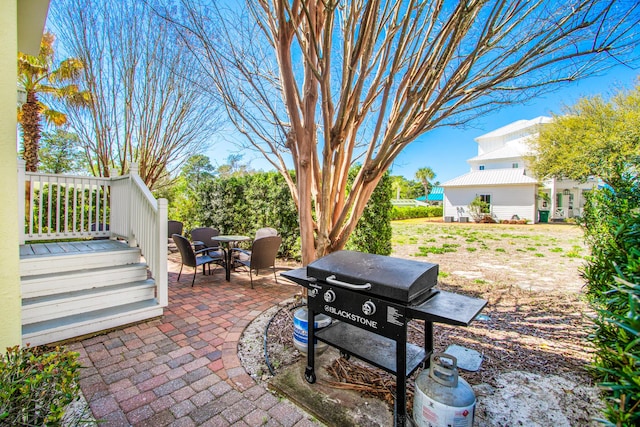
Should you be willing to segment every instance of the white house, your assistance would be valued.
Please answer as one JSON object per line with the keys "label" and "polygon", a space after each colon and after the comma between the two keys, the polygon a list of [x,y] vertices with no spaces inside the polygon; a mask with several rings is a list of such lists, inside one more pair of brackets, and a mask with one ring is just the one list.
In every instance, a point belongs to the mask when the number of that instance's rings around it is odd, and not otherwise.
{"label": "white house", "polygon": [[477,197],[489,204],[492,217],[496,220],[525,219],[535,222],[550,220],[563,220],[581,215],[581,210],[584,205],[584,192],[593,188],[595,182],[582,183],[566,180],[549,180],[541,183],[527,170],[526,157],[533,154],[529,142],[538,135],[542,126],[551,122],[551,117],[542,116],[531,120],[520,120],[476,138],[478,145],[478,155],[468,160],[470,171],[466,174],[441,184],[444,189],[443,214],[446,220],[466,220],[469,216],[469,204]]}

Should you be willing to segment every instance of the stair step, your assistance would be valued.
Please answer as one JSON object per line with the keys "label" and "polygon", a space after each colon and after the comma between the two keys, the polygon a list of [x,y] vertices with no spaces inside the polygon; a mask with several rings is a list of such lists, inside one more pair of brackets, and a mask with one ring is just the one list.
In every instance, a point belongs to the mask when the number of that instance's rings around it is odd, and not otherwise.
{"label": "stair step", "polygon": [[152,299],[88,312],[62,317],[56,319],[33,323],[23,326],[23,345],[29,344],[33,346],[47,344],[82,336],[162,316],[163,309],[156,300]]}
{"label": "stair step", "polygon": [[155,295],[155,281],[150,279],[140,281],[66,292],[23,299],[22,304],[22,321],[23,325],[50,320],[60,317],[79,314],[84,312],[97,310],[135,302],[153,299]]}
{"label": "stair step", "polygon": [[147,279],[147,267],[145,263],[123,265],[80,270],[27,276],[21,278],[22,286],[22,297],[27,299],[63,293],[72,292],[116,285],[130,282],[143,281]]}
{"label": "stair step", "polygon": [[[51,249],[45,254],[38,253],[37,247],[41,249],[42,245],[32,245],[34,253],[30,254],[26,248],[21,245],[20,268],[20,273],[23,278],[35,275],[52,274],[77,270],[79,266],[85,269],[109,267],[111,266],[141,263],[140,248],[130,247],[120,242],[105,241],[103,242],[91,242],[91,245],[83,244],[91,250],[60,253]],[[73,244],[75,248],[83,242],[61,242],[56,245]]]}

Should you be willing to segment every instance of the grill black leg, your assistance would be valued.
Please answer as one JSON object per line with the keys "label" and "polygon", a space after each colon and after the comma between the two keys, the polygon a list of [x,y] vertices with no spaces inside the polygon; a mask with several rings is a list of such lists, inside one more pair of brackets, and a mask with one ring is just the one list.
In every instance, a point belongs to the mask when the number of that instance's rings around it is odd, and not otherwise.
{"label": "grill black leg", "polygon": [[305,370],[305,378],[307,382],[313,384],[316,380],[316,376],[314,370],[315,360],[315,312],[307,305],[308,310],[307,313],[307,366]]}
{"label": "grill black leg", "polygon": [[406,326],[403,335],[404,339],[398,339],[396,343],[396,395],[394,403],[394,426],[399,427],[403,427],[407,425],[412,425],[407,422],[406,395]]}
{"label": "grill black leg", "polygon": [[424,363],[424,367],[429,367],[431,354],[433,353],[433,322],[429,321],[425,321],[424,324],[425,343],[424,346],[426,357],[426,359]]}

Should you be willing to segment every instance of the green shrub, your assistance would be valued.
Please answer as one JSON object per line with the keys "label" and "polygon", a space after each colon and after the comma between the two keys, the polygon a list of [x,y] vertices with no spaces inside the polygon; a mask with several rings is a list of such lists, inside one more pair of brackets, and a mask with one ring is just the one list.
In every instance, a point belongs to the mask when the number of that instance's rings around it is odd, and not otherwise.
{"label": "green shrub", "polygon": [[391,213],[391,220],[398,220],[418,218],[437,217],[442,217],[443,213],[443,209],[442,206],[393,206]]}
{"label": "green shrub", "polygon": [[593,333],[589,336],[595,346],[593,368],[600,385],[605,391],[607,425],[624,427],[640,425],[640,241],[640,195],[638,178],[632,177],[619,183],[615,190],[606,188],[595,191],[588,196],[582,220],[586,243],[592,252],[582,274],[586,280],[590,303],[596,314]]}
{"label": "green shrub", "polygon": [[15,346],[7,349],[6,354],[0,355],[0,426],[30,426],[59,425],[69,404],[78,398],[79,394],[78,377],[79,372],[78,353],[67,351],[63,349],[48,350],[37,348]]}
{"label": "green shrub", "polygon": [[490,204],[484,201],[478,196],[468,205],[468,212],[475,222],[483,222],[487,221],[491,219],[490,212]]}
{"label": "green shrub", "polygon": [[[391,239],[392,239],[391,216],[392,205],[390,201],[392,194],[391,180],[388,173],[385,173],[372,194],[354,231],[351,235],[344,249],[346,249],[381,255],[390,255],[392,248]],[[350,176],[351,180],[354,178],[359,168],[355,167],[350,170]]]}
{"label": "green shrub", "polygon": [[597,310],[597,316],[595,320],[595,332],[591,337],[597,348],[594,366],[601,380],[599,386],[606,391],[606,404],[605,415],[612,425],[629,427],[640,425],[640,286],[637,282],[633,284],[623,279],[618,277],[615,285],[609,293],[607,303]]}

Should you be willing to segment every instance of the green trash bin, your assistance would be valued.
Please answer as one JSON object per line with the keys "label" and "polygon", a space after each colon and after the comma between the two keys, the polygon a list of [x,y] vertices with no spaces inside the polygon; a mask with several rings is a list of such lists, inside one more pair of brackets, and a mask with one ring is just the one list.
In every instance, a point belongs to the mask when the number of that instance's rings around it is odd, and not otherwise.
{"label": "green trash bin", "polygon": [[544,223],[548,223],[549,215],[549,211],[545,211],[541,210],[539,212],[539,222]]}

